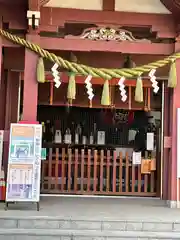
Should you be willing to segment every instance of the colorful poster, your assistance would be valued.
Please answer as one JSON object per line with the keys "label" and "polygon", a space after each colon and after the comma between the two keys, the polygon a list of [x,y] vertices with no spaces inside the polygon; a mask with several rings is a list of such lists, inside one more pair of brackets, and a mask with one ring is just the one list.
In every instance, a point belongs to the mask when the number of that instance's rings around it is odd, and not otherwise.
{"label": "colorful poster", "polygon": [[11,124],[10,135],[9,153],[8,166],[7,186],[6,195],[6,201],[23,201],[38,202],[40,194],[40,182],[41,160],[41,154],[42,132],[42,126],[39,124]]}

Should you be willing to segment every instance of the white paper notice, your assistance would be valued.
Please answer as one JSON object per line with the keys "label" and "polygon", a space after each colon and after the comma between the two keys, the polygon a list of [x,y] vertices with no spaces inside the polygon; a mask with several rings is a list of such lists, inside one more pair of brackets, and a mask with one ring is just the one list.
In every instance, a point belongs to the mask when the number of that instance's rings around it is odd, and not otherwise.
{"label": "white paper notice", "polygon": [[147,133],[147,137],[146,148],[148,151],[153,151],[154,149],[154,133]]}
{"label": "white paper notice", "polygon": [[133,152],[133,164],[136,165],[140,165],[141,163],[141,152]]}

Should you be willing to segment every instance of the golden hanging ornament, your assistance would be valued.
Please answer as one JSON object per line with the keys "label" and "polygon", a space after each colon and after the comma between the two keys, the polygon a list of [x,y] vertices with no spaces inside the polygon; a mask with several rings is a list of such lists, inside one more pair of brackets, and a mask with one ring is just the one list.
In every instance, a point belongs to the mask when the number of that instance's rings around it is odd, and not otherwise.
{"label": "golden hanging ornament", "polygon": [[139,102],[143,102],[143,87],[142,78],[140,75],[137,79],[136,83],[135,94],[135,101]]}
{"label": "golden hanging ornament", "polygon": [[105,80],[105,82],[103,88],[101,100],[101,105],[106,106],[110,106],[111,105],[110,96],[110,95],[109,80]]}
{"label": "golden hanging ornament", "polygon": [[76,96],[76,87],[75,74],[71,72],[69,75],[69,80],[67,92],[67,98],[70,105],[72,105],[72,101],[75,100]]}
{"label": "golden hanging ornament", "polygon": [[44,62],[42,57],[41,57],[38,59],[36,73],[37,77],[37,81],[40,83],[44,83],[45,81],[45,73]]}
{"label": "golden hanging ornament", "polygon": [[175,60],[173,60],[171,65],[170,68],[168,80],[168,87],[173,88],[175,88],[177,84],[177,77],[176,64]]}

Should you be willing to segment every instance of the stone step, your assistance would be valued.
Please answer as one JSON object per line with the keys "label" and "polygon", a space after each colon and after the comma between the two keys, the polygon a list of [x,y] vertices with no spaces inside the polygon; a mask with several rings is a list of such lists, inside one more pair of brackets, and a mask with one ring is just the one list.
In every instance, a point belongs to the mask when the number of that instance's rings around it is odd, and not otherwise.
{"label": "stone step", "polygon": [[57,217],[44,217],[46,216],[38,217],[23,217],[13,216],[11,217],[0,217],[0,229],[16,229],[20,228],[21,229],[47,229],[51,230],[55,229],[60,230],[85,230],[108,231],[130,231],[161,232],[180,232],[180,222],[156,221],[151,220],[143,221],[113,221],[106,219],[100,221],[92,220],[81,220],[65,219],[61,219]]}
{"label": "stone step", "polygon": [[109,240],[115,239],[120,240],[124,239],[127,240],[147,240],[164,239],[162,240],[180,239],[180,233],[178,232],[154,232],[132,231],[108,231],[86,230],[61,230],[33,229],[0,229],[0,239],[5,240]]}

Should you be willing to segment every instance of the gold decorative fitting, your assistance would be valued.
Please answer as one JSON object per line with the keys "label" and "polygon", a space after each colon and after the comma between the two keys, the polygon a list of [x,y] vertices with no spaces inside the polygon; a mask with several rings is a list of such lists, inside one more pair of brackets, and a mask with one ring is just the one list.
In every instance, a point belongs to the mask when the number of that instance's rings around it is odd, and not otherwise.
{"label": "gold decorative fitting", "polygon": [[126,30],[122,29],[106,28],[102,28],[99,27],[95,28],[89,28],[85,30],[84,31],[80,37],[80,38],[94,40],[114,41],[125,41],[138,42],[147,41],[145,42],[150,42],[149,40],[145,39],[136,39],[132,34],[132,33]]}
{"label": "gold decorative fitting", "polygon": [[40,11],[32,11],[28,10],[27,13],[28,25],[35,28],[39,27],[40,21]]}

